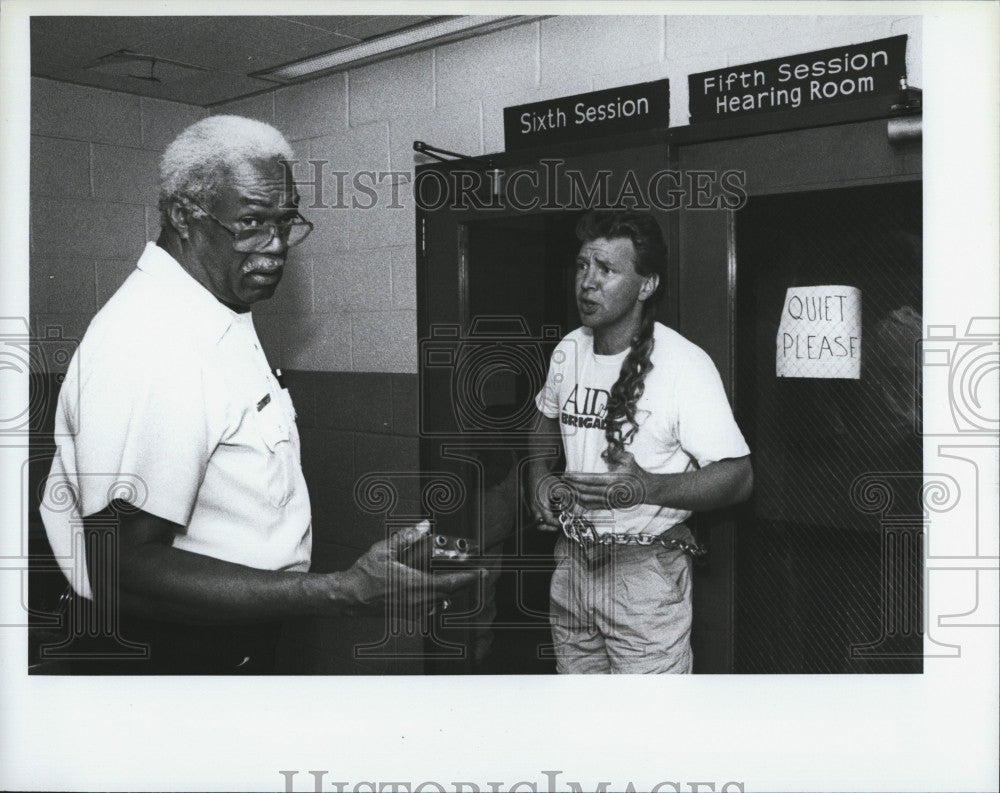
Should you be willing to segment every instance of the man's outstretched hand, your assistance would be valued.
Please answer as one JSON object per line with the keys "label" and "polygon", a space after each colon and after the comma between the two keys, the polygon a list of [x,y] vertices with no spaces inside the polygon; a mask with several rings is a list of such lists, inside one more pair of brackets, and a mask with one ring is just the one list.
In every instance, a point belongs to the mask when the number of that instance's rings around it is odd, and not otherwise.
{"label": "man's outstretched hand", "polygon": [[354,611],[363,612],[381,611],[388,601],[399,614],[421,615],[433,611],[446,594],[478,583],[485,571],[477,569],[443,573],[429,573],[406,565],[399,561],[399,553],[431,532],[429,521],[423,521],[415,526],[403,529],[376,543],[347,570],[337,575],[342,577],[349,603]]}

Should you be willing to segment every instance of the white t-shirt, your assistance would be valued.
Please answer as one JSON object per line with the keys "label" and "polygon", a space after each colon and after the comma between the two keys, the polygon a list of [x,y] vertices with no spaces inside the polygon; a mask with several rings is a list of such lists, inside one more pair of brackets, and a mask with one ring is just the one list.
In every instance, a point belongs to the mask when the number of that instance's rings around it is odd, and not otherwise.
{"label": "white t-shirt", "polygon": [[185,527],[174,539],[174,547],[259,569],[308,570],[311,550],[310,503],[300,464],[300,448],[291,399],[272,374],[248,313],[236,313],[219,302],[166,252],[150,242],[130,277],[94,318],[76,352],[60,393],[55,426],[57,448],[40,509],[52,549],[78,594],[91,597],[82,542],[82,518],[103,510],[114,499],[126,500],[146,512]]}
{"label": "white t-shirt", "polygon": [[[644,391],[636,406],[637,431],[625,449],[633,454],[637,464],[653,474],[683,473],[719,460],[748,456],[749,449],[735,421],[718,372],[708,354],[673,330],[657,322],[654,330],[653,367],[644,380]],[[610,389],[617,380],[628,350],[608,356],[594,354],[592,330],[581,327],[568,334],[553,352],[546,382],[536,398],[536,406],[546,417],[559,420],[568,472],[604,473],[610,470],[601,455],[607,447],[604,425]],[[642,504],[628,509],[593,511],[587,515],[599,532],[660,534],[691,516],[689,511]]]}

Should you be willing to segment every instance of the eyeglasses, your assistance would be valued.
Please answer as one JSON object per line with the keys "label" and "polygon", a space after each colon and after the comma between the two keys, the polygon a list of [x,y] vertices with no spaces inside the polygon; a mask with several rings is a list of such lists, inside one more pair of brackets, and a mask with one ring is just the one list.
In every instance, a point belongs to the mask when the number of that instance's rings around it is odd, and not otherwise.
{"label": "eyeglasses", "polygon": [[276,222],[272,221],[262,222],[260,226],[245,227],[234,229],[194,202],[190,202],[199,210],[228,232],[233,238],[233,249],[239,252],[260,252],[268,248],[276,237],[281,239],[286,246],[293,247],[302,242],[314,228],[313,224],[297,214],[289,220]]}

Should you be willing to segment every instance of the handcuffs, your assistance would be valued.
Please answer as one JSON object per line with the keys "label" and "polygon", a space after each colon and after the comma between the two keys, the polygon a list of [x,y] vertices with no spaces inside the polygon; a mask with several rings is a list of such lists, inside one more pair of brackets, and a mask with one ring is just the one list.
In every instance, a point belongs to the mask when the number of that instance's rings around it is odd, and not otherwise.
{"label": "handcuffs", "polygon": [[592,521],[580,514],[574,514],[571,510],[562,508],[552,501],[552,507],[558,519],[563,535],[581,549],[591,569],[599,568],[607,559],[611,548],[622,546],[648,546],[659,545],[671,550],[680,550],[696,559],[707,556],[707,549],[696,542],[691,542],[676,536],[668,537],[643,533],[626,534],[622,533],[599,533]]}

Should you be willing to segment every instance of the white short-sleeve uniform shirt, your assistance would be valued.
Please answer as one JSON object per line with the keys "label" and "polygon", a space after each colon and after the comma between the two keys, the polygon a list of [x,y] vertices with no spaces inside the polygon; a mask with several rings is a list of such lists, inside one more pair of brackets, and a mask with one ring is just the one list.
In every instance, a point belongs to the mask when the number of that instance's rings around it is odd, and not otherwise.
{"label": "white short-sleeve uniform shirt", "polygon": [[308,571],[311,549],[310,503],[300,463],[300,446],[291,399],[272,374],[248,312],[238,314],[218,301],[166,252],[151,241],[131,275],[91,322],[60,391],[55,427],[57,450],[40,508],[50,543],[62,569],[80,595],[91,596],[83,551],[81,519],[104,509],[115,498],[181,526],[173,547],[260,569]]}
{"label": "white short-sleeve uniform shirt", "polygon": [[[684,473],[720,460],[748,456],[749,449],[735,421],[717,369],[707,353],[670,328],[656,322],[654,330],[653,366],[644,382],[644,391],[636,406],[637,432],[625,449],[633,454],[637,464],[653,474]],[[608,398],[628,351],[609,356],[595,354],[591,329],[579,328],[568,334],[553,351],[546,382],[536,398],[536,406],[546,417],[559,420],[568,472],[606,473],[610,470],[601,455],[606,448],[605,421]],[[593,511],[587,515],[599,532],[660,534],[691,516],[689,511],[643,504],[627,509]]]}

